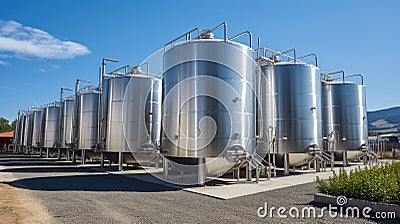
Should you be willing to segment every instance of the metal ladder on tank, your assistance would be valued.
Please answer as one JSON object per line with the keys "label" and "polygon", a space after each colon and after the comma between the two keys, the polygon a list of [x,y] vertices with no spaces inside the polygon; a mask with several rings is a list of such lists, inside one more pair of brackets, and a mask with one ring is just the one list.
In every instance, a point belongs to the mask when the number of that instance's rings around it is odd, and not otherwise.
{"label": "metal ladder on tank", "polygon": [[[260,176],[263,175],[267,174],[267,178],[269,181],[272,176],[276,177],[276,175],[275,156],[273,156],[272,157],[272,162],[271,159],[271,152],[272,154],[273,155],[275,154],[275,138],[273,138],[273,139],[269,141],[268,147],[267,156],[268,159],[266,160],[261,156],[255,152],[251,157],[247,157],[246,160],[247,167],[246,168],[246,174],[251,170],[255,169],[256,173],[256,183],[260,182],[259,181]],[[247,174],[247,180],[250,181],[251,179]]]}
{"label": "metal ladder on tank", "polygon": [[[270,162],[267,161],[262,157],[256,153],[249,157],[248,156],[247,163],[248,169],[253,170],[253,168],[256,172],[256,183],[258,183],[261,175],[266,174],[267,174],[268,181],[271,177],[273,173],[274,176],[276,176],[276,169],[274,165]],[[249,181],[252,179],[246,179]]]}
{"label": "metal ladder on tank", "polygon": [[331,170],[333,170],[334,164],[334,156],[332,152],[329,153],[319,148],[313,147],[309,147],[309,153],[313,153],[314,154],[314,158],[308,163],[309,168],[312,162],[313,164],[314,162],[314,169],[318,172],[322,171],[326,171],[327,164],[329,164],[331,166]]}
{"label": "metal ladder on tank", "polygon": [[369,146],[366,146],[364,150],[363,148],[364,154],[364,165],[367,165],[368,161],[370,164],[377,163],[378,163],[379,159],[379,155],[374,152]]}
{"label": "metal ladder on tank", "polygon": [[325,144],[327,145],[326,150],[323,150],[319,152],[319,159],[323,161],[322,163],[324,164],[323,166],[326,172],[326,165],[330,165],[332,171],[334,167],[334,151],[336,151],[336,141],[338,134],[338,132],[336,131],[332,131],[332,132],[328,134],[329,135],[323,138]]}

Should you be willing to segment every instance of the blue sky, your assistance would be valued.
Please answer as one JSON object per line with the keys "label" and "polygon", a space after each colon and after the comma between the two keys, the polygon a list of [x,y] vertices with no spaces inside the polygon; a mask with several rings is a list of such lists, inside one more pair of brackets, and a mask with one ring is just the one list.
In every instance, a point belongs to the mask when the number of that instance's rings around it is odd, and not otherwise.
{"label": "blue sky", "polygon": [[171,40],[194,27],[210,28],[222,22],[227,22],[229,36],[248,30],[252,32],[254,37],[261,37],[262,45],[281,51],[295,47],[299,55],[318,53],[321,70],[328,72],[344,69],[347,74],[364,73],[367,92],[367,110],[373,110],[400,105],[399,92],[400,75],[397,67],[400,57],[400,1],[394,1],[266,1],[100,1],[89,0],[81,1],[74,0],[64,1],[40,1],[0,0],[0,115],[10,120],[15,118],[19,109],[26,109],[33,105],[41,105],[58,99],[60,87],[72,87],[77,77],[89,79],[97,84],[99,67],[103,56],[120,59],[119,65],[109,65],[110,69],[127,64],[133,65],[137,64]]}

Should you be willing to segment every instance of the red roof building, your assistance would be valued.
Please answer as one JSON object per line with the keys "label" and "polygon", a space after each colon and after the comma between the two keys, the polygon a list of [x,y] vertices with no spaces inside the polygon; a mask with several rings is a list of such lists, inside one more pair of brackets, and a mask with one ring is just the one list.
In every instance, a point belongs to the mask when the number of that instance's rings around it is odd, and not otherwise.
{"label": "red roof building", "polygon": [[11,132],[6,132],[0,133],[0,150],[1,148],[6,149],[10,143],[11,145],[12,143],[14,131],[9,131]]}

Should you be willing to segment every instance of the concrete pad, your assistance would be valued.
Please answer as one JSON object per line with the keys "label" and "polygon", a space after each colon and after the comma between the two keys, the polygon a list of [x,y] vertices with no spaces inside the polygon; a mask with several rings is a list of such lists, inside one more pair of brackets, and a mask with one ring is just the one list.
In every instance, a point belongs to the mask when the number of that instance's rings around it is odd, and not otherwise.
{"label": "concrete pad", "polygon": [[[329,168],[324,172],[316,172],[312,170],[296,170],[295,172],[300,174],[289,175],[289,176],[274,177],[269,180],[261,177],[259,183],[255,183],[255,178],[250,182],[244,181],[244,179],[238,182],[236,180],[228,178],[216,178],[219,184],[209,185],[199,187],[193,186],[178,185],[166,182],[162,180],[162,168],[147,168],[145,169],[123,171],[113,171],[108,173],[124,176],[144,181],[167,186],[186,191],[225,200],[238,197],[259,193],[302,184],[314,182],[317,176],[322,179],[327,179],[334,174]],[[348,167],[335,167],[334,169],[337,173],[342,168],[348,172],[357,168],[362,168],[365,166],[361,164],[354,164]],[[180,175],[171,176],[171,174],[168,179],[174,181],[174,178],[181,178]],[[196,177],[185,174],[184,178],[192,179]]]}
{"label": "concrete pad", "polygon": [[[272,178],[270,180],[260,181],[259,183],[251,182],[217,186],[212,186],[189,188],[185,188],[184,190],[191,192],[202,194],[222,199],[229,199],[273,190],[297,185],[314,182],[317,176],[322,179],[327,179],[333,175],[333,171],[328,171],[322,172],[298,171],[303,172],[302,174],[292,175],[280,177]],[[343,168],[348,172],[353,169],[364,166],[360,164],[355,166],[345,167]],[[337,173],[339,171],[340,167],[334,168]]]}

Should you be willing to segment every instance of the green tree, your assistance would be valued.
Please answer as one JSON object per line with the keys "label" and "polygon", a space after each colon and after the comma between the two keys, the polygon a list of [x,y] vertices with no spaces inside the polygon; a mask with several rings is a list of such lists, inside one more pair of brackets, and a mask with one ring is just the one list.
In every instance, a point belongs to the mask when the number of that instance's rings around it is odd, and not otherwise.
{"label": "green tree", "polygon": [[8,120],[2,117],[0,117],[0,133],[5,132],[7,132],[13,130],[13,127],[10,125]]}

